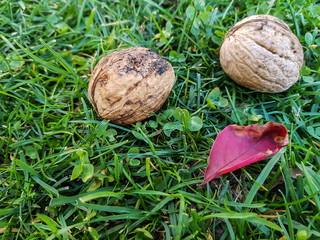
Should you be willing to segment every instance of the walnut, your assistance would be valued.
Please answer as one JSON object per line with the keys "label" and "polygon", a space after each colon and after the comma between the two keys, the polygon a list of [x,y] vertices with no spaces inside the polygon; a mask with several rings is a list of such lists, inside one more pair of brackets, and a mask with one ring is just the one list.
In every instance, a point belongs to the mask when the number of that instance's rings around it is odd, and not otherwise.
{"label": "walnut", "polygon": [[91,76],[88,89],[88,93],[89,99],[98,115],[104,119],[108,119],[112,122],[121,125],[127,125],[147,118],[152,112],[156,112],[163,104],[167,98],[175,82],[175,75],[171,64],[155,51],[141,47],[131,47],[133,48],[115,51],[102,58],[95,68]]}
{"label": "walnut", "polygon": [[275,17],[268,15],[256,15],[248,17],[237,23],[228,31],[220,49],[220,62],[223,69],[234,81],[243,86],[253,90],[272,93],[281,92],[288,89],[298,80],[300,70],[303,64],[303,49],[298,39],[291,31],[287,24]]}

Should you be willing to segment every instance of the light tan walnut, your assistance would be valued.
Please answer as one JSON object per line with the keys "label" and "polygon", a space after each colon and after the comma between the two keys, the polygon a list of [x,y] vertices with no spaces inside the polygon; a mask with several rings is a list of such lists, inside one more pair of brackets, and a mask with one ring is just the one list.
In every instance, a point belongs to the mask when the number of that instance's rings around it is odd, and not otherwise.
{"label": "light tan walnut", "polygon": [[88,96],[95,110],[99,116],[112,122],[121,125],[125,125],[137,122],[146,118],[152,113],[157,111],[163,104],[171,91],[175,81],[175,75],[171,64],[155,51],[141,47],[133,47],[127,49],[115,51],[102,58],[95,68],[90,79],[88,90]]}
{"label": "light tan walnut", "polygon": [[241,85],[250,89],[265,92],[273,93],[285,91],[290,87],[298,80],[300,70],[303,64],[303,49],[298,39],[291,31],[287,24],[275,17],[268,15],[255,15],[246,18],[236,24],[228,31],[220,49],[220,62],[223,69],[234,81]]}

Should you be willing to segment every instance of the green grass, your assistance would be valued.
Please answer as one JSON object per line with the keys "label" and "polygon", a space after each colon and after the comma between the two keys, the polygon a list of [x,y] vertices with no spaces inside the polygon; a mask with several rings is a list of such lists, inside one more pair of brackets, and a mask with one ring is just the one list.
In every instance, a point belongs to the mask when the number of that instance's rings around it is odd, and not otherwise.
{"label": "green grass", "polygon": [[[232,1],[188,0],[172,1],[132,0],[116,1],[74,0],[14,1],[0,0],[0,239],[224,239],[280,239],[303,239],[305,233],[309,239],[320,239],[320,71],[320,6],[311,0],[287,1]],[[126,127],[119,126],[98,118],[88,99],[87,90],[91,70],[103,56],[116,49],[142,45],[156,50],[172,63],[177,77],[173,90],[162,108],[146,120]],[[225,33],[236,22],[249,15],[268,13],[284,20],[298,37],[303,46],[305,62],[299,81],[287,91],[277,94],[258,93],[239,86],[229,79],[220,66],[218,52]],[[274,121],[284,124],[289,130],[290,144],[273,157],[220,177],[200,189],[196,184],[201,183],[211,146],[218,132],[230,124],[264,123]],[[213,105],[207,102],[207,96],[216,86],[218,97]],[[292,173],[299,168],[299,175]]]}

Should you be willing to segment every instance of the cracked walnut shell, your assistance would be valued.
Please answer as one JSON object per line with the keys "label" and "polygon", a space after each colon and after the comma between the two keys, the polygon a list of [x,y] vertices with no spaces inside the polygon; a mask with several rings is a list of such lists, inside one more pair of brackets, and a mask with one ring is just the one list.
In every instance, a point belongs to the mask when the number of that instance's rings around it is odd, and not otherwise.
{"label": "cracked walnut shell", "polygon": [[262,92],[275,93],[285,91],[290,87],[298,80],[300,70],[303,64],[303,49],[298,39],[291,31],[288,25],[278,18],[268,15],[255,15],[246,18],[236,24],[228,31],[220,49],[220,62],[223,69],[229,77],[239,84],[250,89]]}
{"label": "cracked walnut shell", "polygon": [[127,49],[115,51],[102,58],[95,68],[91,76],[88,89],[88,93],[89,99],[98,115],[104,119],[108,119],[112,122],[121,125],[125,125],[137,122],[146,118],[152,113],[157,111],[163,104],[167,98],[175,82],[175,75],[171,64],[167,61],[159,54],[153,50],[141,47],[133,47]]}

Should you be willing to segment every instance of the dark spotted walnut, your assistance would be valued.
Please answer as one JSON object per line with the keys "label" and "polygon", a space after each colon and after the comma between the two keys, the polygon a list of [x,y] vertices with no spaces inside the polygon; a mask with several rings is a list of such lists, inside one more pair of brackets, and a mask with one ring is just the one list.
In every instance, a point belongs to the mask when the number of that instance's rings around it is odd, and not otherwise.
{"label": "dark spotted walnut", "polygon": [[276,93],[286,90],[294,84],[299,79],[299,72],[303,64],[303,49],[298,39],[291,31],[287,24],[275,17],[268,15],[255,15],[246,18],[234,25],[227,33],[220,50],[220,63],[225,72],[237,83],[245,87],[262,92]]}
{"label": "dark spotted walnut", "polygon": [[167,98],[175,82],[175,75],[171,64],[155,51],[141,47],[134,47],[129,49],[119,50],[111,53],[101,59],[95,68],[90,79],[88,91],[89,98],[95,110],[100,117],[107,119],[116,124],[125,125],[137,122],[146,118],[153,112],[155,112],[160,108]]}

